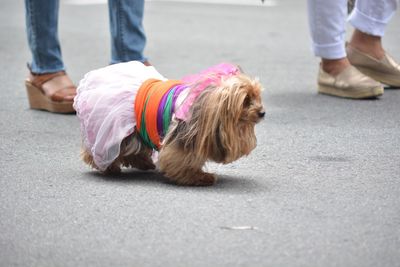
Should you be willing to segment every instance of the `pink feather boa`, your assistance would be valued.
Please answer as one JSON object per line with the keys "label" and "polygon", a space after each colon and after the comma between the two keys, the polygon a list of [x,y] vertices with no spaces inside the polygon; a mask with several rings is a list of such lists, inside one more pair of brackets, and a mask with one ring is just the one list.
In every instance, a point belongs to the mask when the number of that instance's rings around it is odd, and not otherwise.
{"label": "pink feather boa", "polygon": [[207,87],[212,86],[218,86],[222,80],[240,73],[239,67],[235,65],[227,63],[222,63],[211,67],[197,74],[187,76],[181,79],[183,82],[191,88],[189,94],[180,108],[176,112],[176,116],[178,119],[185,120],[189,119],[189,110],[192,105],[196,100],[196,99]]}

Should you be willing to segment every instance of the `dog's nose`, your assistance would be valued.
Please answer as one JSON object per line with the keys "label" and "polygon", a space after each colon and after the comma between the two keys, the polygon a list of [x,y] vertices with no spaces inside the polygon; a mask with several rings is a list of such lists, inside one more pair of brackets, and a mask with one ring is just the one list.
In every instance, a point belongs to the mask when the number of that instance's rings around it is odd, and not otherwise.
{"label": "dog's nose", "polygon": [[261,118],[263,118],[265,115],[265,111],[260,111],[262,112],[258,112],[258,116]]}

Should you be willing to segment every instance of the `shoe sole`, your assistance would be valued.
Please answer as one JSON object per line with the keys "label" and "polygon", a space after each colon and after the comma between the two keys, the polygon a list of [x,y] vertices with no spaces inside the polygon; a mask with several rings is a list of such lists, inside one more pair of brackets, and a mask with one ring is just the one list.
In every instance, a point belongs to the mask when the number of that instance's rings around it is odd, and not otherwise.
{"label": "shoe sole", "polygon": [[25,84],[29,101],[30,107],[31,109],[44,110],[55,113],[75,113],[75,110],[73,108],[73,102],[67,101],[69,102],[57,102],[53,101],[43,94],[41,90],[28,81],[25,81]]}
{"label": "shoe sole", "polygon": [[400,83],[399,79],[397,79],[393,78],[393,75],[389,75],[382,73],[376,74],[378,73],[367,68],[355,66],[359,71],[375,80],[387,85],[391,86],[395,88],[399,88],[400,90]]}
{"label": "shoe sole", "polygon": [[347,90],[341,90],[335,87],[324,85],[322,85],[318,84],[318,92],[323,94],[335,96],[344,98],[359,99],[367,99],[376,98],[382,95],[383,95],[384,89],[383,87],[378,87],[370,89],[372,90],[366,91],[362,91],[358,92]]}

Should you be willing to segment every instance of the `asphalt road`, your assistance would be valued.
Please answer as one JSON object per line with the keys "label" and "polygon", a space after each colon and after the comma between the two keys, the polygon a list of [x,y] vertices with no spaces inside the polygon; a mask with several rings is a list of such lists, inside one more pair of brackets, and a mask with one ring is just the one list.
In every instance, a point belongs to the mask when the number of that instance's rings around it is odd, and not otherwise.
{"label": "asphalt road", "polygon": [[[29,110],[23,81],[27,72],[25,64],[30,58],[26,42],[22,1],[1,0],[0,16],[0,266],[296,266],[400,266],[400,90],[387,90],[380,100],[355,101],[317,95],[315,82],[318,62],[311,53],[307,22],[305,1],[282,0],[268,6],[219,5],[153,1],[146,4],[145,27],[149,37],[146,54],[161,73],[174,79],[222,61],[228,61],[240,64],[246,72],[259,77],[265,88],[263,95],[267,113],[265,121],[257,127],[258,146],[250,156],[229,165],[208,164],[208,170],[217,173],[219,180],[215,186],[206,188],[179,187],[169,184],[158,174],[126,170],[121,176],[106,177],[93,172],[79,160],[80,135],[76,117]],[[76,82],[88,71],[108,64],[110,55],[107,10],[105,5],[73,5],[63,3],[60,12],[60,37],[68,71]],[[388,27],[384,42],[386,48],[395,58],[400,59],[400,16],[398,12]]]}

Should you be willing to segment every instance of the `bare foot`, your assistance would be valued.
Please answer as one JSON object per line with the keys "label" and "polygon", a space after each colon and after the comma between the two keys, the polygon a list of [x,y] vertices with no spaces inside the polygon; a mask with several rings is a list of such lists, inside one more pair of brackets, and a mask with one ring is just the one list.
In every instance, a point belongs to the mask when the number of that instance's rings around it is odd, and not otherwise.
{"label": "bare foot", "polygon": [[379,36],[375,36],[364,33],[356,29],[355,29],[352,36],[351,40],[349,44],[350,46],[379,60],[385,57],[385,51],[382,46],[382,38]]}
{"label": "bare foot", "polygon": [[333,76],[336,76],[349,66],[351,65],[347,58],[335,59],[326,59],[322,58],[321,61],[321,65],[323,70],[327,73]]}

